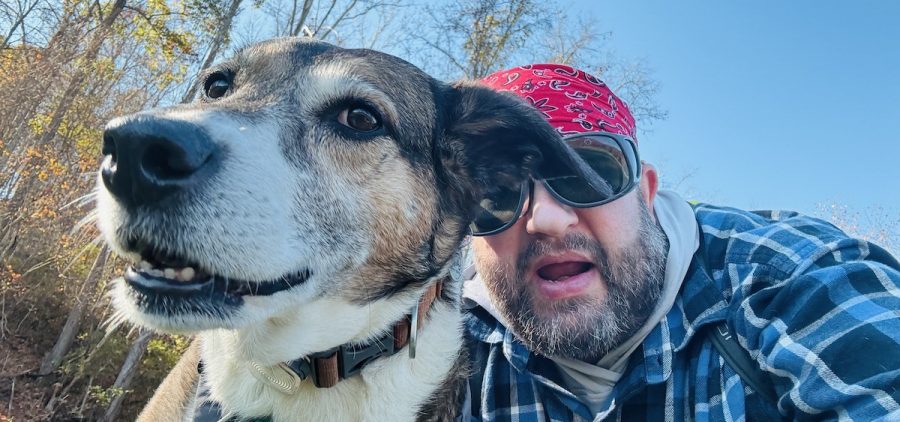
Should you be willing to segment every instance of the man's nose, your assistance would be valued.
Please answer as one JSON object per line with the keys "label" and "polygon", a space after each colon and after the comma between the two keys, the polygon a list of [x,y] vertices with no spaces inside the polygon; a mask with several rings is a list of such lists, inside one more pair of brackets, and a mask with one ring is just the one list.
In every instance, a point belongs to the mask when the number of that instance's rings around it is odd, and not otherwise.
{"label": "man's nose", "polygon": [[534,188],[531,200],[530,209],[526,217],[526,231],[530,234],[534,235],[539,234],[554,237],[563,237],[568,229],[578,223],[578,216],[573,208],[564,204],[559,203],[543,185],[542,183],[536,182]]}

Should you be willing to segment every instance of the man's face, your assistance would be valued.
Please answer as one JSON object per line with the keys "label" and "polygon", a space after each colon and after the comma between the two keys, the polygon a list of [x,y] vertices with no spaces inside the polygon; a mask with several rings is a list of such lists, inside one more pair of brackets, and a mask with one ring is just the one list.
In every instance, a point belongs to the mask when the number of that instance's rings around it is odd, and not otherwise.
{"label": "man's face", "polygon": [[592,208],[574,208],[558,203],[542,184],[536,182],[529,209],[512,227],[496,235],[474,238],[476,268],[485,282],[494,304],[516,334],[533,350],[544,355],[566,356],[594,362],[630,337],[647,320],[659,297],[664,279],[668,243],[650,210],[656,190],[656,175],[653,167],[645,164],[640,187],[615,201]]}

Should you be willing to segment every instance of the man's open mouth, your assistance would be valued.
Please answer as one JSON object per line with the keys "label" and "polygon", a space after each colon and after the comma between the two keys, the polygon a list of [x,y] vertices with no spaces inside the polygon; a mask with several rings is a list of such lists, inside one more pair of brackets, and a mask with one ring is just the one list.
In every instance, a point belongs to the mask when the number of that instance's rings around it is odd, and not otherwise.
{"label": "man's open mouth", "polygon": [[[128,267],[123,278],[139,297],[139,303],[145,308],[155,308],[160,304],[174,301],[203,302],[208,304],[241,305],[244,296],[265,296],[289,289],[305,282],[311,276],[310,271],[304,270],[272,280],[264,281],[251,281],[234,279],[215,274],[188,259],[151,246],[142,245],[131,250],[140,251],[141,261]],[[129,242],[129,246],[137,246],[138,242]]]}
{"label": "man's open mouth", "polygon": [[536,272],[540,278],[551,282],[559,282],[588,271],[594,267],[593,263],[587,262],[567,261],[569,262],[552,263],[538,268]]}

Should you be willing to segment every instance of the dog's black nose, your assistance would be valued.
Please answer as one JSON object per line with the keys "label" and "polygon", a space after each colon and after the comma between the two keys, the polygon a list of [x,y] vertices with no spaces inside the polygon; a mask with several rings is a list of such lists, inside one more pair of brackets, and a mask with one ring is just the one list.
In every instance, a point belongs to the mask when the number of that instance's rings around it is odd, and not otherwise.
{"label": "dog's black nose", "polygon": [[133,206],[157,202],[176,192],[185,190],[205,179],[214,171],[219,154],[215,145],[201,127],[190,123],[147,115],[134,115],[112,121],[105,127],[102,152],[105,156],[101,169],[101,177],[107,189],[118,199],[128,206]]}

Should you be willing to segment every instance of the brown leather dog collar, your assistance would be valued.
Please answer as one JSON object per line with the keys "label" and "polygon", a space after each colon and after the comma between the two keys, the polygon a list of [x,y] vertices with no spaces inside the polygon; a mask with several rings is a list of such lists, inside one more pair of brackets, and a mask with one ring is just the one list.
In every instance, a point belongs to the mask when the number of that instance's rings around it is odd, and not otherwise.
{"label": "brown leather dog collar", "polygon": [[408,345],[410,358],[415,358],[416,334],[421,328],[425,315],[437,297],[441,295],[442,281],[431,285],[424,293],[412,312],[393,325],[392,330],[383,336],[365,344],[357,345],[346,343],[336,347],[271,367],[262,366],[254,362],[250,362],[258,378],[286,394],[294,394],[303,380],[310,379],[317,388],[331,388],[341,380],[348,378],[358,373],[371,361],[393,355]]}

